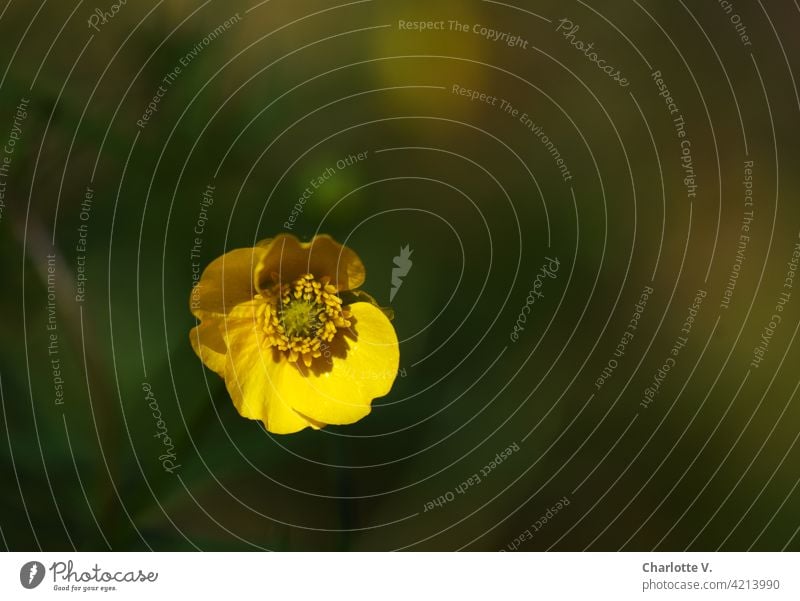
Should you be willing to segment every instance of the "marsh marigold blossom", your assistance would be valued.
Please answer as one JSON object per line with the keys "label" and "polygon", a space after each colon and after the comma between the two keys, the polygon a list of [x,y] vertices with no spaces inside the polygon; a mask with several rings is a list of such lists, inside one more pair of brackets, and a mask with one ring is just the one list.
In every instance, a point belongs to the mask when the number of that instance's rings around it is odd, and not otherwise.
{"label": "marsh marigold blossom", "polygon": [[365,280],[365,267],[355,252],[326,235],[316,236],[311,242],[301,243],[294,236],[283,234],[248,248],[232,250],[215,260],[205,269],[190,298],[191,311],[201,323],[190,331],[191,345],[206,366],[224,378],[227,389],[238,412],[246,418],[262,421],[269,432],[287,434],[309,427],[317,429],[329,424],[352,424],[370,413],[372,400],[389,393],[400,365],[397,336],[388,318],[369,295],[358,290]]}

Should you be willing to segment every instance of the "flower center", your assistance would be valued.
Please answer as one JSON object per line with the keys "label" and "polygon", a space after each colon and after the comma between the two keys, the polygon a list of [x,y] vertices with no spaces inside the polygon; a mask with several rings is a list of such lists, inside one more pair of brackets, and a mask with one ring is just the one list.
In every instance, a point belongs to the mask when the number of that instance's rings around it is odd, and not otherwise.
{"label": "flower center", "polygon": [[290,337],[303,337],[315,334],[319,327],[320,322],[318,319],[320,312],[320,307],[315,303],[301,300],[297,301],[290,301],[282,305],[280,312],[280,320],[283,325],[285,333]]}
{"label": "flower center", "polygon": [[266,302],[264,314],[263,329],[266,336],[266,345],[282,352],[290,362],[296,362],[301,359],[307,367],[311,366],[312,360],[321,356],[340,328],[350,327],[350,312],[344,309],[336,288],[329,283],[329,278],[316,279],[312,274],[305,274],[287,285],[277,285],[263,296]]}

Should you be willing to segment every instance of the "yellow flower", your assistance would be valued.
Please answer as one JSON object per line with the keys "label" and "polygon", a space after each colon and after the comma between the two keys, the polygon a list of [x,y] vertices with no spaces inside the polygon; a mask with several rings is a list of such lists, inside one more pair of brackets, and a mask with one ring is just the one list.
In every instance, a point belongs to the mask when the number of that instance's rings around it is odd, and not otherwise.
{"label": "yellow flower", "polygon": [[316,236],[310,243],[301,243],[293,235],[283,234],[262,242],[253,248],[235,249],[216,259],[205,269],[190,298],[191,311],[201,322],[189,332],[192,346],[205,365],[223,377],[235,407],[243,417],[262,421],[269,432],[287,434],[309,427],[318,429],[328,424],[351,424],[370,414],[372,400],[389,393],[399,369],[398,339],[388,318],[369,295],[357,290],[365,280],[365,267],[355,252],[326,235]]}

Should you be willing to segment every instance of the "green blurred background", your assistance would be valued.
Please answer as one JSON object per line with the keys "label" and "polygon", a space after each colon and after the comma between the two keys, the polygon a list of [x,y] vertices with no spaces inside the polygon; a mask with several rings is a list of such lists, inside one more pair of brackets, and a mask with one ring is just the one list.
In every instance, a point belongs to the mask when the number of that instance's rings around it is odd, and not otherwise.
{"label": "green blurred background", "polygon": [[[729,13],[719,2],[534,2],[310,1],[192,2],[169,0],[120,4],[112,17],[112,2],[3,2],[0,8],[0,142],[14,141],[6,173],[0,172],[2,261],[0,489],[2,545],[11,550],[452,550],[761,550],[800,549],[797,334],[800,296],[790,295],[758,368],[750,364],[781,295],[800,228],[797,68],[800,9],[793,2],[734,2]],[[368,269],[364,289],[393,310],[401,347],[401,377],[368,417],[355,425],[276,437],[237,415],[220,378],[203,367],[189,346],[191,266],[283,231],[292,208],[311,180],[333,165],[335,173],[307,202],[292,231],[304,239],[326,232],[356,250]],[[698,289],[707,292],[687,342],[647,409],[639,404],[679,336]],[[680,139],[652,72],[660,71],[686,127],[697,190],[688,198]],[[546,258],[558,258],[559,272],[546,280],[517,341],[509,337]],[[168,473],[143,385],[150,386],[174,446],[177,468]],[[609,379],[596,387],[648,286],[653,289],[637,328]],[[393,259],[408,244],[414,265],[390,304]],[[624,88],[602,72],[577,42],[587,43],[631,82]],[[196,259],[191,256],[205,189],[215,186]],[[522,38],[514,47],[481,34],[481,26]],[[752,160],[752,206],[745,205],[744,162]],[[404,22],[441,22],[443,30],[409,31]],[[363,151],[367,158],[339,170],[335,163]],[[64,400],[56,399],[53,358],[57,359]],[[753,210],[748,240],[742,250],[742,219]],[[722,304],[733,271],[738,275],[727,307]],[[568,167],[572,179],[562,178],[553,147]],[[493,467],[485,467],[508,447],[519,448]],[[483,468],[481,483],[455,489]],[[472,101],[452,86],[487,94]],[[157,112],[137,125],[159,93]],[[558,30],[562,17],[579,27]],[[526,128],[523,112],[542,130]]]}

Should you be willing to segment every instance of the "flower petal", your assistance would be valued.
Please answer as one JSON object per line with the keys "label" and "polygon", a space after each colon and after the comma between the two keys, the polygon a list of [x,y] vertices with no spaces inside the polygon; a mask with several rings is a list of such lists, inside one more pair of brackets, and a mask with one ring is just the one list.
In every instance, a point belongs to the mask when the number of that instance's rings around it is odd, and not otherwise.
{"label": "flower petal", "polygon": [[254,270],[261,262],[266,251],[263,247],[235,249],[216,259],[205,268],[196,287],[194,287],[190,296],[190,307],[193,314],[198,317],[202,317],[204,313],[227,313],[235,306],[251,299],[253,295],[253,276]]}
{"label": "flower petal", "polygon": [[351,249],[340,244],[327,235],[317,235],[309,243],[302,243],[292,234],[280,234],[274,238],[260,243],[258,248],[264,249],[264,254],[256,268],[254,284],[257,290],[262,290],[280,282],[290,282],[308,272],[318,278],[326,276],[331,277],[331,283],[339,290],[348,290],[357,288],[365,282],[365,267],[356,253]]}
{"label": "flower petal", "polygon": [[219,375],[224,376],[226,361],[226,344],[220,332],[220,325],[219,320],[215,319],[213,314],[206,315],[201,323],[190,331],[190,341],[195,352],[205,365]]}
{"label": "flower petal", "polygon": [[369,303],[359,302],[348,306],[353,317],[355,340],[344,338],[347,347],[345,353],[334,352],[328,361],[328,369],[317,370],[304,368],[283,361],[274,376],[276,387],[281,399],[299,413],[311,419],[328,424],[349,424],[357,421],[370,413],[372,400],[388,393],[397,375],[399,364],[399,349],[396,334],[390,322],[381,310]]}
{"label": "flower petal", "polygon": [[263,346],[263,335],[256,320],[261,301],[255,300],[240,305],[233,309],[225,320],[222,333],[228,348],[224,373],[226,386],[237,410],[245,418],[261,420],[268,431],[279,434],[293,433],[308,427],[319,428],[325,425],[306,418],[295,411],[278,393],[280,389],[282,367],[285,361],[282,357],[276,361],[272,351]]}

